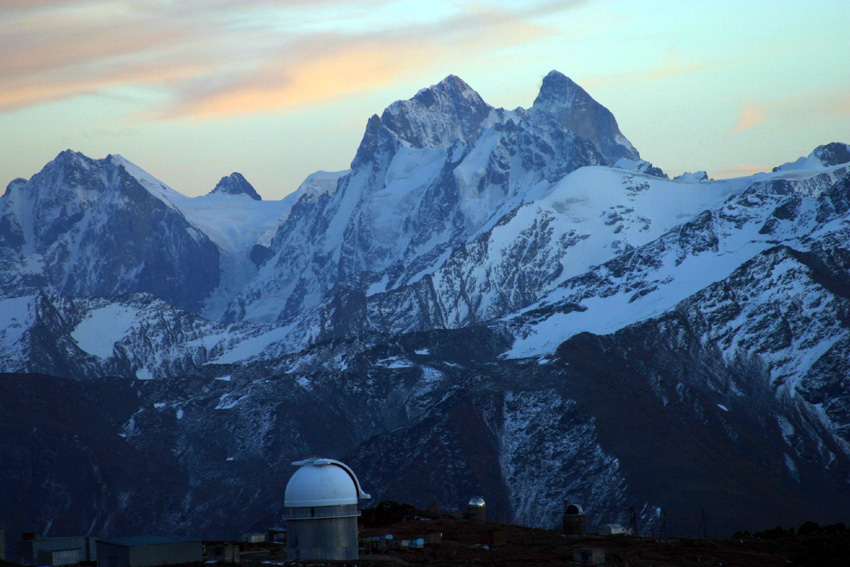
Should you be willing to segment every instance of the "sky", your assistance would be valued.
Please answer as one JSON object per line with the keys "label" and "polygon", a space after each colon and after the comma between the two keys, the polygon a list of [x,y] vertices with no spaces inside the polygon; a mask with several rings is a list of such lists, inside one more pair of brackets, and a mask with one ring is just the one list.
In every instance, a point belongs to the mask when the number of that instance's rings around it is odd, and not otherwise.
{"label": "sky", "polygon": [[192,196],[208,193],[221,177],[239,170],[265,199],[278,199],[295,190],[310,172],[346,170],[353,158],[369,117],[454,73],[495,107],[531,107],[543,77],[554,68],[570,77],[615,114],[621,130],[645,158],[672,175],[704,169],[714,178],[735,177],[765,170],[811,152],[816,146],[834,141],[850,142],[850,0],[587,0],[583,1],[383,0],[1,0],[0,5],[0,189],[16,177],[28,178],[68,147],[96,159],[118,153],[182,193]]}

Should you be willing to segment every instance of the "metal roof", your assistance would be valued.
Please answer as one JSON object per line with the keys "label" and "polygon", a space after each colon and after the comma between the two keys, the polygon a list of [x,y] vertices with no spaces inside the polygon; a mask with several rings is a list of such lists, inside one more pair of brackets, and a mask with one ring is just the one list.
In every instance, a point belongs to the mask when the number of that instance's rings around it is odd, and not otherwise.
{"label": "metal roof", "polygon": [[306,507],[333,506],[357,504],[358,499],[367,499],[371,496],[363,492],[358,479],[352,470],[345,464],[332,459],[318,458],[312,458],[292,463],[300,468],[295,472],[286,486],[285,495],[285,507]]}
{"label": "metal roof", "polygon": [[163,536],[148,535],[144,536],[136,536],[105,538],[99,538],[98,541],[109,544],[125,547],[135,547],[185,542],[200,542],[201,538],[195,538],[176,536]]}

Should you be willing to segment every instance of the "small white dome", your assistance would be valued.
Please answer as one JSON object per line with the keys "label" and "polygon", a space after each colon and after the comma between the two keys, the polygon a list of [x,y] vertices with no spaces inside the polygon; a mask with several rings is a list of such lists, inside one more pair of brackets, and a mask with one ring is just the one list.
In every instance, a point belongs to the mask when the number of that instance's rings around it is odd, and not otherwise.
{"label": "small white dome", "polygon": [[484,499],[480,497],[475,497],[470,500],[468,504],[469,509],[470,508],[482,508],[486,506]]}
{"label": "small white dome", "polygon": [[285,494],[285,507],[292,507],[337,506],[342,505],[357,504],[359,498],[370,498],[360,490],[359,483],[351,470],[345,464],[329,459],[310,459],[293,463],[302,466],[292,476],[286,487]]}

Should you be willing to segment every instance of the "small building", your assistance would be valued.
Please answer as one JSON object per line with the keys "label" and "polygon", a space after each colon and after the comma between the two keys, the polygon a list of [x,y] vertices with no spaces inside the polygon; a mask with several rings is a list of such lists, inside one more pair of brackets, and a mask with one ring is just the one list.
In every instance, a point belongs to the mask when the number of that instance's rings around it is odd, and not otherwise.
{"label": "small building", "polygon": [[565,535],[583,536],[586,532],[586,518],[581,506],[577,504],[568,503],[564,509],[562,520],[563,531]]}
{"label": "small building", "polygon": [[287,521],[287,554],[289,560],[355,560],[359,558],[357,518],[361,515],[357,507],[358,500],[371,498],[363,490],[354,472],[346,465],[336,460],[321,458],[313,458],[292,463],[300,467],[289,480],[285,492],[285,517]]}
{"label": "small building", "polygon": [[268,542],[273,543],[286,543],[286,536],[287,532],[285,528],[275,527],[277,528],[270,528],[268,531]]}
{"label": "small building", "polygon": [[226,563],[240,563],[240,548],[238,544],[232,543],[222,543],[208,546],[207,551],[208,558],[209,558],[215,561]]}
{"label": "small building", "polygon": [[38,565],[56,567],[67,565],[77,565],[82,561],[81,554],[82,550],[79,548],[71,548],[67,549],[50,549],[40,550],[38,554]]}
{"label": "small building", "polygon": [[359,547],[368,553],[379,552],[384,552],[390,549],[396,548],[396,544],[392,534],[383,534],[385,535],[374,536],[370,536],[359,538]]}
{"label": "small building", "polygon": [[631,532],[631,530],[619,524],[604,524],[599,526],[598,531],[599,535],[629,535]]}
{"label": "small building", "polygon": [[[96,561],[97,557],[96,546],[96,538],[87,536],[57,537],[46,537],[42,534],[32,533],[24,533],[21,540],[18,544],[19,562],[23,565],[62,565],[69,564],[71,554],[69,550],[75,549],[79,550],[78,558],[74,563],[78,563],[82,561]],[[54,557],[51,553],[43,554],[44,552],[60,551],[67,552]],[[62,561],[62,563],[55,563],[51,561]]]}
{"label": "small building", "polygon": [[97,540],[97,567],[148,567],[196,562],[201,562],[203,558],[203,548],[201,540],[191,538],[160,536],[135,536],[103,539]]}
{"label": "small building", "polygon": [[486,503],[484,499],[480,497],[473,497],[469,502],[466,510],[464,514],[464,518],[469,520],[474,523],[486,523]]}
{"label": "small building", "polygon": [[266,541],[266,533],[244,533],[242,536],[242,541],[249,543],[262,543]]}
{"label": "small building", "polygon": [[600,565],[605,563],[605,553],[603,548],[577,548],[573,550],[573,563],[583,564]]}

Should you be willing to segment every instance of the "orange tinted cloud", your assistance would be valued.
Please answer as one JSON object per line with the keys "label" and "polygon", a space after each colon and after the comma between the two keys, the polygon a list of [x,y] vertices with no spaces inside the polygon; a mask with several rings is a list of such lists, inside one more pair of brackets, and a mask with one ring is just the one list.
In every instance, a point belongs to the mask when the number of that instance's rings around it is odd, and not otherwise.
{"label": "orange tinted cloud", "polygon": [[[550,34],[552,30],[530,23],[524,18],[525,12],[515,13],[475,7],[448,21],[412,29],[403,28],[380,33],[357,36],[337,35],[311,39],[294,46],[295,52],[285,54],[264,66],[251,76],[230,86],[207,93],[187,93],[183,101],[166,110],[163,115],[167,117],[189,116],[206,117],[268,112],[305,104],[335,100],[354,93],[365,92],[385,86],[402,76],[421,74],[448,62],[459,53],[488,52],[497,42],[500,47],[537,40]],[[536,15],[542,10],[566,9],[582,2],[555,2],[538,5],[527,13]]]}
{"label": "orange tinted cloud", "polygon": [[31,3],[16,10],[5,4],[0,11],[0,110],[15,109],[125,85],[162,85],[210,72],[214,68],[209,52],[198,48],[202,39],[199,31],[203,26],[201,22],[178,18],[161,20],[140,4],[107,2],[48,2]]}
{"label": "orange tinted cloud", "polygon": [[850,91],[847,91],[838,95],[835,102],[830,109],[830,113],[836,116],[850,116]]}
{"label": "orange tinted cloud", "polygon": [[365,91],[385,85],[410,68],[426,64],[426,56],[401,44],[389,49],[387,44],[366,42],[335,53],[326,54],[306,61],[271,64],[261,69],[251,78],[231,88],[189,99],[167,111],[167,115],[205,117],[239,114],[261,113],[304,104],[338,99],[353,93]]}
{"label": "orange tinted cloud", "polygon": [[745,104],[740,113],[737,124],[733,129],[734,133],[743,131],[758,125],[766,121],[768,117],[768,109],[763,105],[752,103]]}
{"label": "orange tinted cloud", "polygon": [[738,133],[767,122],[776,121],[782,121],[787,124],[798,124],[807,125],[814,121],[830,120],[850,116],[850,91],[838,91],[840,92],[808,93],[802,96],[789,97],[763,102],[744,104],[732,133]]}
{"label": "orange tinted cloud", "polygon": [[[502,46],[540,39],[551,32],[545,28],[528,22],[520,14],[490,9],[481,10],[476,6],[450,20],[414,29],[404,28],[357,36],[329,35],[300,42],[275,60],[269,62],[250,76],[226,87],[207,92],[184,91],[182,100],[159,115],[168,118],[187,116],[207,118],[232,115],[271,112],[304,104],[336,100],[354,93],[367,92],[387,85],[402,76],[424,73],[448,61],[457,54],[492,49],[495,42]],[[562,10],[579,2],[555,2],[542,5],[552,11],[555,4]]]}
{"label": "orange tinted cloud", "polygon": [[[335,5],[368,10],[389,0],[326,0],[317,3],[304,0],[275,1],[191,0],[164,3],[158,0],[78,0],[71,2],[48,0],[37,2],[7,2],[0,5],[0,112],[127,85],[153,87],[168,94],[166,107],[152,113],[161,117],[199,116],[204,117],[273,111],[315,101],[325,101],[383,86],[401,75],[422,72],[447,61],[452,49],[485,52],[498,45],[531,41],[549,33],[544,28],[528,23],[527,18],[566,9],[583,2],[535,2],[518,9],[481,8],[478,3],[464,4],[454,16],[426,25],[401,24],[373,32],[327,34],[325,42],[317,41],[317,33],[298,28],[297,15],[321,5],[333,10]],[[259,9],[268,11],[274,24],[256,16]],[[322,19],[312,12],[313,23]]]}
{"label": "orange tinted cloud", "polygon": [[12,110],[42,103],[54,101],[120,86],[162,84],[197,75],[198,69],[190,66],[185,67],[175,66],[158,68],[153,67],[129,69],[124,71],[84,77],[71,77],[62,81],[56,81],[46,77],[6,85],[0,91],[0,110]]}

